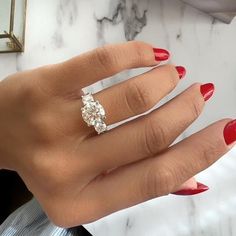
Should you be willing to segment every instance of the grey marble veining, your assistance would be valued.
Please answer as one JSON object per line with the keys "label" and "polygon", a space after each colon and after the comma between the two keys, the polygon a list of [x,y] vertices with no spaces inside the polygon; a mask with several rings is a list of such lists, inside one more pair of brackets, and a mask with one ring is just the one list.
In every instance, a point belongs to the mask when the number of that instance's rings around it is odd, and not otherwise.
{"label": "grey marble veining", "polygon": [[142,32],[143,27],[145,27],[147,23],[147,18],[146,14],[147,12],[147,8],[142,9],[141,5],[144,5],[145,1],[138,1],[136,0],[128,2],[124,0],[116,2],[112,2],[112,6],[113,10],[111,12],[113,13],[109,16],[104,16],[100,18],[96,18],[99,27],[103,28],[104,24],[109,23],[112,25],[120,24],[118,23],[123,22],[123,28],[126,40],[128,41],[130,40],[134,40],[137,35],[141,32]]}
{"label": "grey marble veining", "polygon": [[[181,135],[180,140],[213,122],[224,117],[236,117],[236,109],[235,105],[236,97],[236,19],[229,25],[224,24],[201,12],[177,0],[60,0],[42,1],[30,0],[28,6],[28,15],[26,41],[26,50],[24,54],[10,54],[0,55],[0,78],[4,78],[9,74],[19,71],[47,64],[59,62],[97,47],[109,43],[123,42],[129,40],[142,40],[159,47],[166,48],[172,52],[171,63],[186,66],[188,73],[186,79],[181,82],[174,92],[161,102],[165,102],[195,82],[214,82],[216,86],[216,93],[213,99],[207,103],[205,110],[199,119]],[[84,226],[95,236],[216,236],[236,236],[236,190],[235,186],[236,180],[236,150],[234,149],[222,159],[208,170],[203,172],[197,176],[198,180],[210,186],[210,191],[201,195],[193,197],[184,197],[168,196],[153,200],[111,215],[91,224]],[[91,88],[93,92],[129,78],[145,70],[145,68],[121,73],[98,83]]]}

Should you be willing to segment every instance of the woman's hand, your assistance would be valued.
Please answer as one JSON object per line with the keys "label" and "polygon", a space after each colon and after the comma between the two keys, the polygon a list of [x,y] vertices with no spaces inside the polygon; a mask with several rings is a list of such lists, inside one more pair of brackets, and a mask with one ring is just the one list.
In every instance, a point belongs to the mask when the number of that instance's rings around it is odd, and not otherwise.
{"label": "woman's hand", "polygon": [[[138,118],[100,135],[97,134],[93,128],[86,125],[81,116],[81,89],[89,85],[126,69],[156,66],[159,62],[168,58],[168,53],[162,50],[154,49],[148,44],[141,42],[131,42],[123,44],[106,46],[84,54],[65,62],[15,74],[0,83],[0,162],[1,168],[16,170],[23,179],[30,190],[38,200],[49,217],[56,224],[65,227],[69,227],[90,222],[116,211],[142,202],[154,198],[174,192],[180,189],[180,185],[193,176],[208,167],[230,149],[236,138],[236,122],[228,119],[220,121],[170,147],[172,142],[200,115],[206,100],[210,98],[214,89],[212,84],[203,85],[196,83],[166,104],[146,115]],[[107,116],[106,123],[109,125],[146,112],[175,88],[185,73],[184,68],[171,65],[163,65],[98,93],[93,95],[105,108]]]}

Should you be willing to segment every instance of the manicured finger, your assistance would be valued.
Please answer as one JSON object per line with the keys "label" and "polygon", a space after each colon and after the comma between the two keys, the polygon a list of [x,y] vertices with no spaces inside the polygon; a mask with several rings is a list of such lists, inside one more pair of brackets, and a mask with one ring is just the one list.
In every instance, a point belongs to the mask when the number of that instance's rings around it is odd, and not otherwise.
{"label": "manicured finger", "polygon": [[191,178],[188,180],[183,184],[180,187],[176,188],[178,189],[174,192],[171,193],[175,195],[186,196],[190,196],[202,193],[209,190],[209,187],[206,185],[202,183],[196,181],[195,178]]}
{"label": "manicured finger", "polygon": [[65,62],[47,67],[53,73],[50,79],[47,83],[49,83],[58,91],[64,92],[67,91],[77,91],[100,80],[104,79],[122,71],[128,69],[142,67],[148,67],[157,65],[161,61],[166,61],[169,57],[169,52],[163,49],[154,48],[149,44],[138,41],[130,41],[130,42],[119,44],[106,45],[71,59]]}
{"label": "manicured finger", "polygon": [[172,65],[165,65],[152,69],[152,70],[117,85],[104,90],[94,95],[95,99],[96,99],[102,104],[105,109],[106,113],[106,124],[112,124],[126,119],[143,113],[147,111],[156,105],[160,100],[171,92],[175,88],[179,81],[185,73],[185,69],[182,67],[176,67]]}
{"label": "manicured finger", "polygon": [[91,166],[94,170],[103,171],[119,166],[125,165],[148,157],[154,156],[158,153],[166,149],[200,114],[205,104],[204,97],[205,93],[209,93],[209,88],[212,92],[213,85],[208,88],[203,94],[202,92],[202,88],[206,88],[208,85],[195,84],[175,98],[155,111],[148,115],[123,125],[102,135],[96,136],[85,142],[85,149],[92,145],[100,147],[100,151],[98,154],[96,150],[90,150],[91,157],[98,157],[96,158],[91,158]]}
{"label": "manicured finger", "polygon": [[[189,186],[184,186],[180,188],[182,189],[179,189],[176,191],[171,194],[182,196],[190,196],[200,194],[205,192],[209,190],[209,187],[206,185],[199,182],[197,182],[195,187]],[[185,182],[187,183],[190,181]],[[189,183],[188,185],[190,185]]]}
{"label": "manicured finger", "polygon": [[[232,146],[227,145],[227,140],[234,135],[235,139],[236,126],[228,125],[229,119],[218,122],[193,135],[170,148],[170,149],[158,156],[119,168],[95,181],[88,187],[82,195],[82,199],[84,199],[84,205],[92,207],[86,211],[86,216],[91,215],[95,218],[99,218],[109,214],[115,211],[123,209],[153,198],[169,194],[177,189],[179,185],[191,177],[207,168],[225,154]],[[83,219],[83,216],[79,216]],[[232,144],[232,139],[230,143]]]}
{"label": "manicured finger", "polygon": [[188,189],[196,189],[197,187],[197,180],[196,182],[195,178],[190,178],[190,179],[183,183],[177,190],[178,191]]}

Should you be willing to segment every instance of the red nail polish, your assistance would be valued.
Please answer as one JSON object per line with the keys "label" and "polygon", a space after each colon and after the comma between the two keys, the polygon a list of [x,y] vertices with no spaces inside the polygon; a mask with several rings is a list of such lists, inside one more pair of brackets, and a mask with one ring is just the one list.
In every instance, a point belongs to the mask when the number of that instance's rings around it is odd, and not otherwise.
{"label": "red nail polish", "polygon": [[233,120],[227,124],[224,129],[224,136],[226,144],[229,145],[233,144],[236,140],[236,120]]}
{"label": "red nail polish", "polygon": [[179,75],[179,78],[182,79],[186,74],[186,69],[185,68],[181,66],[177,66],[176,69]]}
{"label": "red nail polish", "polygon": [[158,61],[164,61],[169,59],[170,55],[170,54],[167,50],[158,48],[153,48],[153,49],[155,56],[155,60]]}
{"label": "red nail polish", "polygon": [[174,193],[171,194],[178,195],[186,196],[199,194],[208,190],[209,190],[209,187],[201,183],[197,182],[197,188],[195,189],[185,189],[178,191]]}
{"label": "red nail polish", "polygon": [[210,83],[206,84],[205,84],[200,87],[200,89],[201,93],[204,98],[205,101],[208,101],[212,96],[214,92],[215,88],[214,84]]}

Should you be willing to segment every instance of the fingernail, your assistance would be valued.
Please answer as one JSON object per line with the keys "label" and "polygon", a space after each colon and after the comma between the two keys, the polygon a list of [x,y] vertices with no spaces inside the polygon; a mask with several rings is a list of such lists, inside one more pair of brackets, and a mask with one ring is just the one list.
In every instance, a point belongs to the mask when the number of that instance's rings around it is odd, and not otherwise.
{"label": "fingernail", "polygon": [[205,101],[208,101],[212,96],[214,92],[215,88],[214,84],[210,83],[206,83],[208,84],[201,85],[200,89],[201,93],[204,98]]}
{"label": "fingernail", "polygon": [[201,183],[197,182],[197,188],[195,189],[185,189],[178,191],[174,193],[171,194],[178,195],[187,196],[199,194],[204,192],[210,189],[209,188],[209,187]]}
{"label": "fingernail", "polygon": [[153,48],[153,49],[155,56],[155,60],[158,61],[165,61],[169,59],[170,55],[170,54],[167,50],[158,48]]}
{"label": "fingernail", "polygon": [[181,66],[177,66],[176,69],[179,75],[179,77],[181,80],[184,76],[185,78],[186,73],[186,69],[185,68]]}
{"label": "fingernail", "polygon": [[229,145],[233,144],[236,140],[236,120],[233,120],[231,121],[225,126],[224,131],[224,136],[226,144]]}

